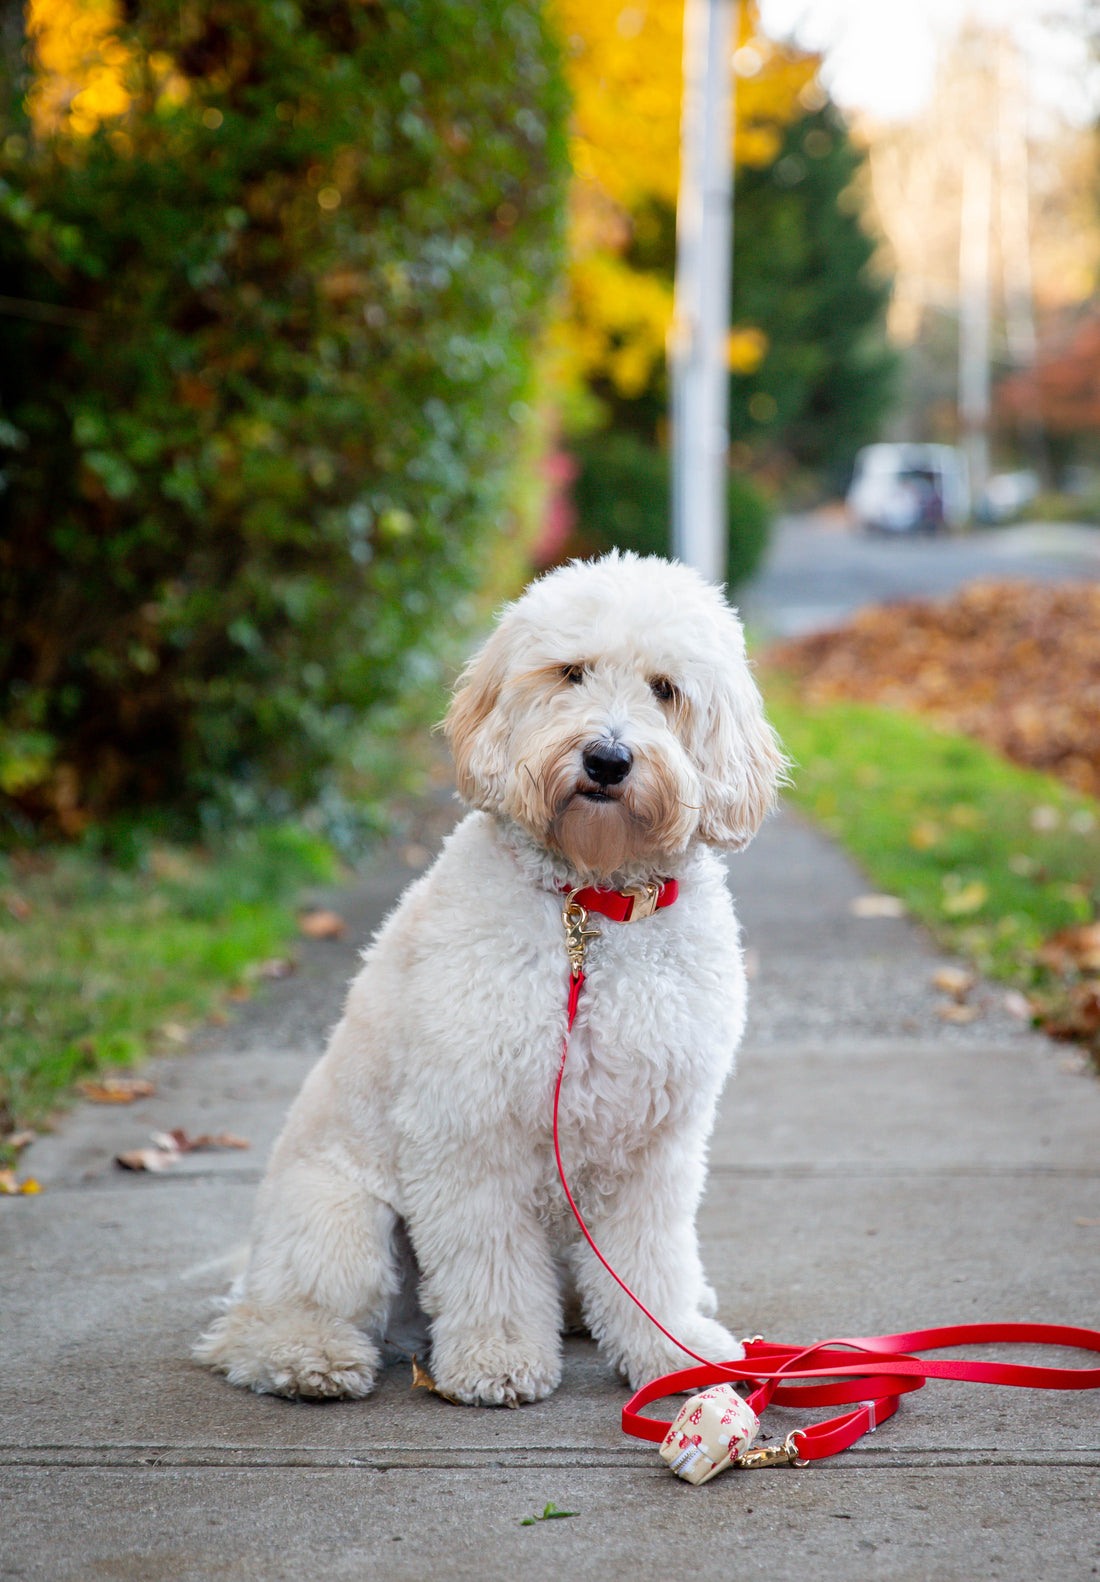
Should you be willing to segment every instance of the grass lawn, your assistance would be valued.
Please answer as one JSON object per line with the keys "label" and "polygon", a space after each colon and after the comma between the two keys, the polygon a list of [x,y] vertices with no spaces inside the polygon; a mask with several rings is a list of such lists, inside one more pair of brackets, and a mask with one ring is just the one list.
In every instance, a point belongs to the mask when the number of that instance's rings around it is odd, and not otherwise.
{"label": "grass lawn", "polygon": [[107,1067],[125,1065],[154,1049],[182,1041],[189,1026],[214,1011],[232,989],[246,993],[251,969],[282,952],[297,929],[295,903],[304,885],[335,879],[339,867],[329,847],[308,833],[290,826],[235,835],[216,850],[196,850],[132,835],[123,861],[76,847],[58,847],[0,856],[0,1147],[6,1133],[41,1124],[77,1081]]}
{"label": "grass lawn", "polygon": [[1027,990],[1045,980],[1035,951],[1053,932],[1092,920],[1100,909],[1100,804],[1045,775],[1015,766],[969,738],[946,734],[914,715],[855,703],[806,704],[783,676],[764,670],[760,679],[770,714],[795,764],[789,797],[849,849],[876,887],[897,897],[948,947],[968,957],[983,973]]}

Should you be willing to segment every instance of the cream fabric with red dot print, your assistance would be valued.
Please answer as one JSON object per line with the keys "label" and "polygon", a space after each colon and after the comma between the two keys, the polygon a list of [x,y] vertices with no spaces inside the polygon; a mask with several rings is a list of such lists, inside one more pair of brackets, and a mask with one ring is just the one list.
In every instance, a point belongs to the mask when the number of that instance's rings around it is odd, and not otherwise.
{"label": "cream fabric with red dot print", "polygon": [[718,1384],[690,1398],[680,1410],[660,1446],[659,1453],[674,1473],[693,1484],[704,1483],[731,1464],[750,1447],[759,1428],[759,1420],[755,1412],[730,1384]]}

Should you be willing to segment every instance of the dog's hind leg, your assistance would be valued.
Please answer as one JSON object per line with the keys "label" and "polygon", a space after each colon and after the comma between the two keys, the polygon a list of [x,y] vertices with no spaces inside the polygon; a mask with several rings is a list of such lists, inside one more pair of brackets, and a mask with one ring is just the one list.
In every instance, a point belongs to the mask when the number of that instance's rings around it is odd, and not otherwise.
{"label": "dog's hind leg", "polygon": [[347,1176],[318,1164],[300,1162],[265,1181],[261,1190],[249,1267],[229,1297],[226,1311],[210,1327],[195,1347],[195,1358],[227,1376],[230,1382],[264,1393],[311,1398],[366,1396],[372,1388],[381,1353],[371,1337],[382,1332],[401,1278],[392,1243],[396,1216],[391,1208]]}

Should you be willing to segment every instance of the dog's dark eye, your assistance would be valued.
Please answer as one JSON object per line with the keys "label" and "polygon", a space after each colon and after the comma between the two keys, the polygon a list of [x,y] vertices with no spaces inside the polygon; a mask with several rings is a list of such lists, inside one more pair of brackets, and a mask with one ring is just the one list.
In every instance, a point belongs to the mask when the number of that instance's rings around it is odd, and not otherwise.
{"label": "dog's dark eye", "polygon": [[583,665],[579,664],[575,664],[562,667],[562,678],[573,685],[579,684],[583,681],[585,674],[585,669]]}
{"label": "dog's dark eye", "polygon": [[675,696],[675,689],[672,682],[665,676],[657,676],[650,679],[650,687],[655,697],[662,702],[670,702]]}

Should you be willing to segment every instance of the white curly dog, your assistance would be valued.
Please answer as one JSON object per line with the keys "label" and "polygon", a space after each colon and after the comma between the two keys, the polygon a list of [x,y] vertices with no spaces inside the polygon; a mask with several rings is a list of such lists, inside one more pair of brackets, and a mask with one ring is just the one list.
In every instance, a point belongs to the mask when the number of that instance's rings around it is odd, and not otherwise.
{"label": "white curly dog", "polygon": [[372,1389],[390,1316],[411,1280],[431,1325],[431,1370],[440,1389],[467,1404],[508,1405],[545,1398],[560,1381],[563,1314],[576,1306],[607,1361],[634,1386],[688,1360],[635,1307],[582,1241],[558,1182],[551,1135],[552,1097],[564,1040],[569,971],[561,913],[569,891],[586,885],[622,892],[676,879],[677,899],[628,922],[598,917],[562,1087],[560,1125],[565,1173],[595,1240],[610,1263],[677,1339],[710,1360],[741,1358],[743,1350],[713,1315],[716,1303],[699,1258],[695,1222],[716,1102],[742,1032],[746,992],[738,929],[717,851],[744,847],[771,806],[785,764],[747,665],[741,624],[718,590],[683,565],[616,552],[592,563],[572,563],[539,579],[512,605],[463,673],[446,721],[467,814],[432,868],[413,884],[366,951],[339,1025],[292,1107],[259,1192],[249,1264],[195,1354],[237,1384],[290,1397],[364,1396]]}

